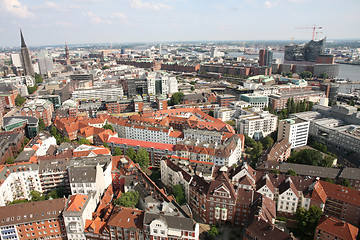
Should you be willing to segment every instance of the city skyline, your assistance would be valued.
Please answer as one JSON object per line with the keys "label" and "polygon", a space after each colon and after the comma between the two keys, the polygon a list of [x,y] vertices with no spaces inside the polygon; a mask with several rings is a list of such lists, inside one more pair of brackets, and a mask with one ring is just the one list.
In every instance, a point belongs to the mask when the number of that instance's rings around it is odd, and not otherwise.
{"label": "city skyline", "polygon": [[[53,45],[72,44],[85,44],[139,42],[206,41],[226,41],[271,40],[312,39],[312,29],[296,29],[300,27],[323,26],[317,38],[340,39],[355,39],[360,37],[360,31],[356,25],[359,19],[356,9],[360,6],[360,1],[350,0],[346,3],[354,7],[350,9],[340,8],[338,1],[325,1],[321,0],[313,2],[306,0],[250,0],[240,1],[228,0],[221,3],[214,1],[199,1],[193,2],[186,0],[126,0],[117,2],[110,0],[43,1],[15,0],[0,0],[1,23],[0,32],[5,37],[0,40],[0,47],[19,46],[19,27],[23,29],[24,35],[29,46]],[[298,15],[293,14],[295,10],[300,13],[307,13]]]}

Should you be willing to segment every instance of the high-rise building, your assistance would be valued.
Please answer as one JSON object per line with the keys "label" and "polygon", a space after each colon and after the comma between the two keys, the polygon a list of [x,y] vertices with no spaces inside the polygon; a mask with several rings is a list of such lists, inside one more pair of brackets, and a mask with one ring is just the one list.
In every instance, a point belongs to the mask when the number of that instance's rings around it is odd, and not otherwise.
{"label": "high-rise building", "polygon": [[261,49],[259,52],[259,66],[270,66],[272,65],[273,53],[272,51],[265,49]]}
{"label": "high-rise building", "polygon": [[19,54],[11,54],[11,60],[12,64],[16,67],[20,67],[22,66],[21,59]]}
{"label": "high-rise building", "polygon": [[34,71],[31,60],[29,52],[24,40],[24,38],[21,30],[20,28],[21,42],[21,60],[24,71],[24,75],[34,75]]}
{"label": "high-rise building", "polygon": [[309,128],[310,122],[297,118],[293,118],[295,119],[287,119],[281,120],[279,121],[278,134],[278,140],[280,140],[286,138],[291,144],[291,148],[293,149],[298,147],[305,146],[307,143],[309,131]]}

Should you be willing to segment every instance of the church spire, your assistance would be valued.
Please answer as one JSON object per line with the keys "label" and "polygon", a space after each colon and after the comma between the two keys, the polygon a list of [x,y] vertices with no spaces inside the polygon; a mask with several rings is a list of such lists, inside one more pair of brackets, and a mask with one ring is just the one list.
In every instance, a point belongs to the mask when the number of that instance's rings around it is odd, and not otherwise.
{"label": "church spire", "polygon": [[26,47],[25,41],[22,33],[22,31],[20,28],[21,42],[21,47]]}

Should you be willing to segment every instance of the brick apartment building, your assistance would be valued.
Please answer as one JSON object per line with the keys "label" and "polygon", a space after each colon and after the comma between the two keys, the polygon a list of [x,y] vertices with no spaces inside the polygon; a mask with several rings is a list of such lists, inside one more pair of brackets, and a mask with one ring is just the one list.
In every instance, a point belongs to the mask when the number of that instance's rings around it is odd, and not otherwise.
{"label": "brick apartment building", "polygon": [[19,240],[42,239],[53,239],[58,240],[66,238],[66,232],[62,215],[65,205],[66,199],[62,198],[50,200],[10,205],[8,206],[0,207],[0,235],[1,239],[15,239]]}
{"label": "brick apartment building", "polygon": [[28,102],[26,102],[21,111],[21,115],[24,116],[30,116],[43,119],[44,122],[46,126],[50,126],[53,122],[51,121],[54,110],[53,104],[49,101],[44,99],[36,99]]}

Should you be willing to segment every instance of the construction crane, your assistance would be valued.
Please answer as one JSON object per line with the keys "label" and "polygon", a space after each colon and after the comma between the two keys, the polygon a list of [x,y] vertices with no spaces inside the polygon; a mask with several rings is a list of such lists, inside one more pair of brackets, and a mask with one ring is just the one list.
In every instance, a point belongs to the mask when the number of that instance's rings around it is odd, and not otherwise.
{"label": "construction crane", "polygon": [[295,29],[313,29],[313,33],[312,40],[315,40],[315,35],[316,29],[322,29],[322,26],[316,26],[315,23],[313,27],[298,27]]}

